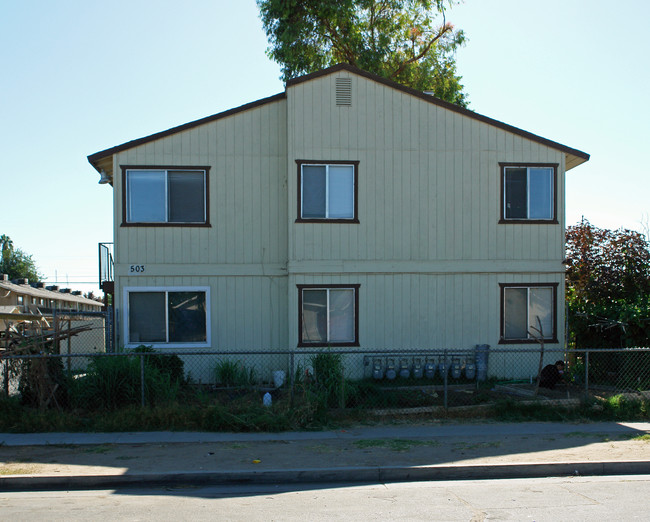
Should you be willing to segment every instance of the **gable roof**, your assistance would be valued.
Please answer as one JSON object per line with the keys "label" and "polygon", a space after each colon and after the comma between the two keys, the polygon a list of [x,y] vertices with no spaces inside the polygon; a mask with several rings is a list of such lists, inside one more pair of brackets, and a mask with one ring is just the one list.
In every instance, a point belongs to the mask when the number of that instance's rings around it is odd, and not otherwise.
{"label": "gable roof", "polygon": [[582,151],[567,146],[532,133],[451,103],[445,101],[425,93],[397,83],[393,81],[357,68],[348,64],[339,64],[329,68],[289,80],[286,84],[286,88],[323,76],[343,70],[366,78],[394,89],[416,97],[427,102],[501,129],[565,153],[567,156],[566,171],[585,162],[589,159],[590,155]]}
{"label": "gable roof", "polygon": [[252,102],[243,105],[232,109],[183,124],[178,126],[118,145],[90,155],[87,158],[90,164],[99,172],[103,170],[112,171],[112,163],[111,159],[114,154],[166,137],[190,129],[254,108],[286,98],[286,93],[280,93],[275,95]]}
{"label": "gable roof", "polygon": [[566,157],[565,168],[569,170],[585,162],[590,158],[589,154],[529,132],[440,99],[430,95],[360,69],[348,64],[339,64],[329,68],[288,80],[284,92],[206,117],[112,147],[87,156],[89,163],[99,172],[105,170],[112,173],[112,156],[117,153],[202,125],[251,109],[286,98],[286,90],[295,85],[341,71],[346,71],[363,77],[416,97],[422,100],[525,138],[565,153]]}

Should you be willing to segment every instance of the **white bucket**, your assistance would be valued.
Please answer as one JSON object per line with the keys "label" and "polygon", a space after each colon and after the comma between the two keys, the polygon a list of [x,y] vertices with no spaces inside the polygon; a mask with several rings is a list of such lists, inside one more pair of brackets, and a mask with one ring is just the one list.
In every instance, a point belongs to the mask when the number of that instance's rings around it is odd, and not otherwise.
{"label": "white bucket", "polygon": [[284,384],[286,376],[286,372],[282,370],[277,370],[279,371],[273,371],[273,381],[276,388],[279,388]]}

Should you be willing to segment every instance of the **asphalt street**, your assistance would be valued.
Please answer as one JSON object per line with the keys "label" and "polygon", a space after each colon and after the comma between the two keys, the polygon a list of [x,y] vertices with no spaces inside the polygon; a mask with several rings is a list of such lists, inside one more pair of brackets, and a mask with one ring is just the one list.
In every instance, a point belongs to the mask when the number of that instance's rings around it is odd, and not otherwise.
{"label": "asphalt street", "polygon": [[214,520],[315,521],[336,519],[351,520],[412,520],[443,521],[525,520],[546,521],[569,520],[573,522],[603,520],[631,521],[646,520],[650,505],[650,475],[609,477],[570,477],[558,478],[368,484],[340,484],[195,486],[83,491],[31,492],[0,493],[0,518],[7,520],[36,521],[47,520],[91,520],[95,521],[132,520]]}

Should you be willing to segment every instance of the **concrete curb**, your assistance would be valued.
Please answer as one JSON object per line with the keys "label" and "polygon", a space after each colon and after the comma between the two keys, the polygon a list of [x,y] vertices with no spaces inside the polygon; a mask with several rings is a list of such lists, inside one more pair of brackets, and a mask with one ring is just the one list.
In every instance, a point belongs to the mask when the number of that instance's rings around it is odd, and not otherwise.
{"label": "concrete curb", "polygon": [[610,462],[588,462],[503,464],[470,466],[372,467],[358,467],[208,472],[187,472],[147,473],[119,475],[55,476],[21,475],[0,477],[0,491],[80,490],[105,489],[124,487],[247,484],[305,484],[353,482],[358,483],[374,483],[461,480],[481,480],[515,478],[538,478],[556,476],[594,476],[650,474],[650,461],[614,461]]}

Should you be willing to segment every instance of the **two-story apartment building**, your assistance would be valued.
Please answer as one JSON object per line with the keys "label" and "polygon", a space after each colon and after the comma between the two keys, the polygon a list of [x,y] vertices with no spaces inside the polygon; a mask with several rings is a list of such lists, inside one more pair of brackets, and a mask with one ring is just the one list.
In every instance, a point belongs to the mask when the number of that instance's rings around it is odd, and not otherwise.
{"label": "two-story apartment building", "polygon": [[28,279],[22,279],[10,281],[7,274],[0,274],[0,306],[7,310],[11,309],[16,313],[30,314],[37,313],[45,315],[50,314],[55,310],[80,312],[85,311],[102,311],[104,305],[100,302],[83,296],[81,292],[68,289],[60,289],[55,285],[47,286],[43,283],[29,284]]}
{"label": "two-story apartment building", "polygon": [[[541,325],[547,345],[558,348],[564,345],[564,286],[565,172],[588,160],[587,154],[346,65],[340,65],[289,81],[283,93],[93,154],[88,161],[112,184],[114,193],[115,301],[119,346],[132,347],[143,344],[172,349],[254,350],[340,346],[358,350],[410,348],[471,348],[478,344],[524,348],[535,344],[531,328]],[[491,358],[491,372],[513,373],[499,364]]]}

